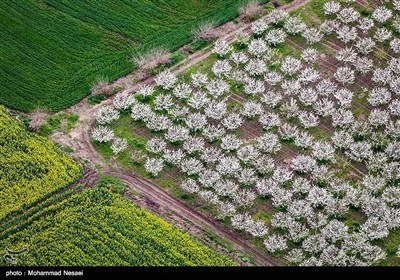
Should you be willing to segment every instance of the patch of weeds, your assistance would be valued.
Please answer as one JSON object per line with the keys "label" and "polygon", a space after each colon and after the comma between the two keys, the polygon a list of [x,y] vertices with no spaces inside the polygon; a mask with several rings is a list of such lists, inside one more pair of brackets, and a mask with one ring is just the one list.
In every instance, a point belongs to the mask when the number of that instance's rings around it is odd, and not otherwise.
{"label": "patch of weeds", "polygon": [[272,218],[272,215],[269,213],[262,211],[257,213],[253,216],[256,220],[264,221],[263,222],[268,225],[270,222]]}
{"label": "patch of weeds", "polygon": [[40,125],[39,132],[38,134],[42,136],[47,137],[53,134],[53,130],[47,125],[45,124],[41,126]]}
{"label": "patch of weeds", "polygon": [[206,40],[197,40],[188,45],[188,47],[194,52],[198,51],[205,48],[206,47],[211,44],[211,42]]}
{"label": "patch of weeds", "polygon": [[53,134],[53,133],[61,131],[62,132],[67,133],[72,129],[74,128],[76,124],[79,119],[79,116],[74,114],[59,113],[54,115],[50,116],[46,119],[46,123],[42,125],[39,129],[39,134],[43,136],[47,137]]}
{"label": "patch of weeds", "polygon": [[187,54],[180,51],[178,51],[174,53],[171,55],[170,64],[169,62],[168,66],[172,66],[177,64],[187,58],[188,56]]}
{"label": "patch of weeds", "polygon": [[20,120],[26,128],[30,128],[29,127],[31,120],[31,119],[24,114],[20,114],[19,117]]}
{"label": "patch of weeds", "polygon": [[123,195],[125,191],[128,187],[125,183],[123,183],[120,179],[108,176],[102,175],[100,177],[101,181],[99,184],[99,186],[107,187],[108,188],[113,192]]}
{"label": "patch of weeds", "polygon": [[74,150],[72,147],[68,146],[61,146],[60,149],[67,153],[71,153],[75,151]]}
{"label": "patch of weeds", "polygon": [[88,102],[90,105],[94,105],[99,104],[103,101],[107,99],[107,95],[105,94],[95,94],[97,95],[92,95],[88,97]]}

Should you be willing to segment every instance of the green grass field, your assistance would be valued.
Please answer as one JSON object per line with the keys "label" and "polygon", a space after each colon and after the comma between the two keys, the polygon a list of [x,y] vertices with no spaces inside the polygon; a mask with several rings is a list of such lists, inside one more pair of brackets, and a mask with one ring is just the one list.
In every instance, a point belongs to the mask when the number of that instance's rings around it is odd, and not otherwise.
{"label": "green grass field", "polygon": [[[58,265],[73,266],[121,266],[217,266],[229,266],[236,265],[233,261],[217,253],[174,226],[144,210],[140,209],[127,200],[102,185],[95,188],[78,193],[59,203],[45,208],[31,221],[18,227],[13,233],[5,235],[0,233],[0,251],[7,250],[17,251],[22,249],[25,244],[29,247],[28,254],[16,257],[17,265],[33,265],[50,266]],[[1,258],[0,265],[5,265],[5,261]]]}
{"label": "green grass field", "polygon": [[146,51],[156,46],[163,46],[173,51],[191,41],[193,28],[207,20],[223,23],[236,16],[239,8],[247,0],[172,0],[168,1],[144,0],[133,1],[127,0],[102,0],[94,1],[64,0],[29,0],[23,1],[12,0],[8,1],[0,1],[0,66],[2,70],[0,74],[0,102],[9,107],[24,111],[32,111],[36,109],[51,111],[57,111],[72,105],[80,100],[88,94],[91,86],[98,78],[113,80],[130,72],[134,68],[129,59],[133,53]]}

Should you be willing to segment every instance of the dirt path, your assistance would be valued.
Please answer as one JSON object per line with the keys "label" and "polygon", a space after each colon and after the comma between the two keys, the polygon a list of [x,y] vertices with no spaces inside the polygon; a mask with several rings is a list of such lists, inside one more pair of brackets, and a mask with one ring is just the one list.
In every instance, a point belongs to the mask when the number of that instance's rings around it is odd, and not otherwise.
{"label": "dirt path", "polygon": [[[196,52],[192,54],[187,58],[171,68],[171,71],[176,74],[178,74],[187,71],[191,67],[197,64],[203,60],[207,58],[213,54],[212,50],[209,48],[204,50]],[[228,43],[232,43],[235,41],[236,35],[242,32],[249,32],[251,29],[251,23],[241,23],[235,28],[228,28],[231,30],[223,36],[220,36],[221,39],[227,41]],[[294,10],[308,3],[311,0],[296,0],[291,3],[284,6],[278,8],[278,10],[281,10],[289,12]],[[126,88],[123,92],[131,93],[135,92],[141,85],[145,84],[149,84],[154,81],[154,77],[148,77],[135,84]],[[113,84],[118,85],[123,83],[119,79]],[[124,77],[120,79],[127,79]],[[264,16],[264,20],[265,18],[268,16]],[[225,24],[229,24],[229,22]]]}
{"label": "dirt path", "polygon": [[232,247],[237,250],[244,252],[250,253],[256,264],[265,266],[276,265],[278,264],[277,260],[271,257],[258,249],[253,245],[246,241],[243,237],[219,224],[219,223],[203,214],[193,210],[191,207],[173,197],[167,192],[156,186],[151,182],[132,173],[111,170],[104,173],[107,175],[119,178],[121,180],[130,186],[152,202],[156,208],[165,214],[165,209],[170,213],[172,212],[173,214],[182,219],[189,221],[193,224],[205,229],[211,229],[216,235],[232,242]]}
{"label": "dirt path", "polygon": [[[95,120],[93,115],[99,107],[108,104],[112,103],[113,96],[95,106],[89,105],[85,100],[64,111],[68,113],[78,114],[80,118],[77,125],[68,135],[60,133],[52,136],[51,139],[64,145],[68,145],[74,149],[73,155],[82,160],[96,169],[100,169],[103,174],[115,177],[120,179],[124,182],[133,190],[137,192],[145,198],[149,202],[146,207],[158,207],[161,213],[159,214],[173,213],[176,218],[192,222],[196,227],[207,231],[211,231],[220,236],[233,243],[232,247],[242,252],[250,254],[257,265],[268,266],[279,265],[280,262],[259,249],[238,234],[223,226],[211,218],[194,210],[151,182],[137,175],[121,170],[111,168],[102,157],[94,148],[91,143],[90,130]],[[171,69],[175,74],[182,73],[192,66],[197,64],[212,54],[212,50],[208,49],[193,54],[179,64],[175,66]],[[225,40],[231,43],[235,40],[235,36],[240,32],[250,30],[252,24],[246,23],[222,37]],[[292,11],[309,2],[309,0],[297,0],[290,4],[280,8],[281,10]],[[138,89],[140,85],[153,83],[153,77],[149,77],[132,86],[128,87],[123,91],[131,93]]]}
{"label": "dirt path", "polygon": [[[101,154],[98,153],[91,144],[90,133],[90,127],[94,121],[92,117],[85,119],[81,119],[79,123],[71,134],[72,137],[68,139],[56,139],[58,141],[73,147],[75,156],[89,162],[93,168],[101,168],[101,173],[108,176],[112,176],[118,178],[130,187],[134,191],[138,193],[145,198],[148,203],[144,206],[163,217],[168,216],[174,224],[179,224],[181,220],[190,221],[191,224],[199,229],[210,230],[225,239],[232,242],[232,247],[238,251],[250,254],[253,260],[257,265],[266,266],[279,265],[279,262],[257,248],[238,234],[226,228],[211,218],[194,210],[151,182],[135,174],[125,171],[113,168],[106,164]],[[84,113],[92,112],[88,115],[93,116],[93,114],[98,106],[93,107]]]}
{"label": "dirt path", "polygon": [[[104,162],[95,150],[90,143],[90,128],[94,122],[94,114],[100,106],[112,104],[113,96],[99,104],[94,106],[88,104],[86,99],[75,105],[65,110],[66,113],[71,113],[79,115],[79,121],[75,128],[71,131],[70,135],[57,134],[52,136],[52,140],[70,146],[75,149],[75,154],[79,157],[84,158],[94,165],[105,166]],[[180,63],[171,68],[172,73],[178,74],[186,71],[191,67],[197,64],[214,53],[209,49],[202,51],[196,52]],[[251,28],[251,23],[246,23],[239,27],[226,34],[222,39],[227,40],[230,44],[234,41],[237,34],[244,31],[249,31]],[[288,12],[292,11],[308,3],[311,0],[295,0],[295,1],[278,9],[284,10]],[[124,92],[133,93],[142,85],[154,83],[154,77],[149,77],[125,89]]]}

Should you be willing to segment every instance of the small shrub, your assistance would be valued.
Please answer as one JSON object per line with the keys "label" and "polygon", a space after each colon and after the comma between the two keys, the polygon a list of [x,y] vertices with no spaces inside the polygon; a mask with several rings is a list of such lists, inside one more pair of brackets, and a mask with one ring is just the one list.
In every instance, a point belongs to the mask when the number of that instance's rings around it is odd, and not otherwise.
{"label": "small shrub", "polygon": [[176,52],[171,55],[171,60],[169,64],[172,66],[173,65],[175,65],[186,58],[187,58],[187,55],[185,53],[181,52]]}
{"label": "small shrub", "polygon": [[26,128],[30,128],[29,127],[31,120],[29,117],[23,114],[22,114],[18,116],[20,117],[19,118]]}
{"label": "small shrub", "polygon": [[91,89],[91,93],[94,95],[99,94],[104,94],[108,91],[109,87],[108,80],[107,78],[99,77],[96,82],[92,85]]}
{"label": "small shrub", "polygon": [[263,13],[264,9],[260,4],[260,2],[256,0],[251,0],[244,6],[239,9],[240,16],[242,19],[250,21],[256,19],[259,15]]}
{"label": "small shrub", "polygon": [[158,48],[150,50],[148,53],[134,55],[131,60],[136,65],[144,72],[146,72],[157,67],[158,66],[170,63],[171,59],[171,55],[169,51],[163,48]]}
{"label": "small shrub", "polygon": [[53,134],[53,130],[47,125],[46,124],[41,126],[40,125],[39,131],[39,135],[46,137],[47,137]]}
{"label": "small shrub", "polygon": [[95,95],[89,96],[88,100],[89,104],[93,105],[98,104],[99,104],[103,101],[107,99],[107,98],[105,94],[99,94]]}
{"label": "small shrub", "polygon": [[158,65],[152,68],[146,70],[146,74],[147,73],[152,76],[155,76],[164,70],[168,66],[164,64],[159,64],[161,65]]}
{"label": "small shrub", "polygon": [[216,38],[217,37],[217,33],[215,29],[215,23],[210,21],[205,21],[207,22],[204,22],[198,27],[192,31],[193,36],[196,41],[210,41]]}

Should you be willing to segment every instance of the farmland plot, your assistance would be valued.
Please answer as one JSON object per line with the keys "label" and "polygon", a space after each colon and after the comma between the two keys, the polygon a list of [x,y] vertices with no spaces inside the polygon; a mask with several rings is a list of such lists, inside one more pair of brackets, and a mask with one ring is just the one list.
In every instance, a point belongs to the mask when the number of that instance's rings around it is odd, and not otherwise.
{"label": "farmland plot", "polygon": [[89,94],[90,87],[99,79],[114,80],[132,71],[134,65],[129,60],[133,53],[143,53],[155,47],[163,47],[172,51],[189,42],[192,38],[192,30],[206,20],[220,24],[234,18],[238,13],[238,9],[245,1],[220,0],[194,1],[175,0],[171,1],[152,1],[148,0],[134,1],[88,1],[65,0],[61,1],[45,0],[36,1],[32,0],[22,1],[13,0],[0,2],[0,24],[2,31],[0,46],[0,102],[9,107],[24,111],[39,109],[50,111],[58,111],[74,104]]}
{"label": "farmland plot", "polygon": [[[351,265],[398,264],[399,246],[398,230],[400,225],[400,146],[399,142],[400,116],[399,92],[400,88],[400,33],[399,0],[372,7],[353,1],[313,1],[303,13],[272,12],[267,19],[254,22],[251,34],[241,34],[234,46],[222,41],[215,42],[214,51],[219,58],[209,70],[179,77],[168,71],[163,72],[155,78],[156,86],[148,85],[141,88],[135,96],[125,93],[117,94],[113,105],[100,108],[96,115],[98,125],[91,131],[96,145],[108,147],[117,157],[129,158],[154,177],[169,173],[171,169],[178,170],[170,177],[179,182],[181,190],[200,199],[218,219],[230,222],[232,227],[254,238],[254,242],[262,244],[269,253],[284,258],[288,263],[300,265]],[[133,119],[126,129],[113,131],[113,123],[127,120],[128,114]],[[123,136],[131,127],[142,143],[127,141]]]}
{"label": "farmland plot", "polygon": [[[233,261],[217,253],[174,226],[146,211],[139,208],[126,199],[103,186],[99,186],[80,192],[59,203],[45,208],[37,214],[35,218],[25,222],[12,233],[0,234],[1,242],[0,247],[2,251],[7,248],[14,251],[27,246],[29,250],[28,254],[18,257],[18,265],[33,266],[196,266],[231,266],[236,265]],[[2,258],[0,262],[2,266],[6,264]]]}
{"label": "farmland plot", "polygon": [[44,199],[66,188],[77,180],[82,174],[82,169],[81,165],[65,154],[50,141],[42,137],[30,132],[20,123],[7,114],[4,108],[0,106],[0,199],[1,203],[0,212],[0,224],[6,221],[10,215],[20,213],[33,206]]}

